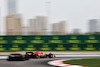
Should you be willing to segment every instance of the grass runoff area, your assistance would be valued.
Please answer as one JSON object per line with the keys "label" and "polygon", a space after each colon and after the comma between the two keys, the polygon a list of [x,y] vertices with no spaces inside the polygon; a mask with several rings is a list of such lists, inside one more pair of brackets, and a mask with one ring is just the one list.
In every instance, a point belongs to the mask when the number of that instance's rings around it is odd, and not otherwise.
{"label": "grass runoff area", "polygon": [[82,59],[74,60],[64,61],[65,64],[68,64],[79,65],[91,67],[100,67],[100,58],[95,58],[91,59]]}

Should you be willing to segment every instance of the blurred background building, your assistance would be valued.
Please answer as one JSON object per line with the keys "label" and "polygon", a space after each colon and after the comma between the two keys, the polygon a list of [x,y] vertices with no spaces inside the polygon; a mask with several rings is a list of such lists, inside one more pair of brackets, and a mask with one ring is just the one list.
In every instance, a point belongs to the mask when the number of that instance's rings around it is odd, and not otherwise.
{"label": "blurred background building", "polygon": [[52,31],[53,35],[66,35],[67,33],[67,26],[66,21],[61,21],[58,23],[54,23],[52,26]]}
{"label": "blurred background building", "polygon": [[26,26],[23,26],[22,29],[22,35],[28,35],[28,28],[30,27]]}
{"label": "blurred background building", "polygon": [[47,25],[48,21],[47,23],[47,17],[45,16],[36,16],[36,18],[30,19],[29,22],[29,35],[46,35],[47,31]]}
{"label": "blurred background building", "polygon": [[97,27],[97,32],[99,32],[100,34],[100,20],[98,20]]}
{"label": "blurred background building", "polygon": [[17,13],[17,2],[16,1],[18,0],[8,0],[7,4],[8,2],[8,14],[13,14]]}
{"label": "blurred background building", "polygon": [[89,20],[89,29],[90,33],[94,33],[97,32],[97,27],[98,29],[97,25],[98,27],[97,23],[98,25],[98,20],[96,19],[93,19]]}
{"label": "blurred background building", "polygon": [[[30,26],[26,25],[28,26],[22,26],[22,20],[25,20],[23,19],[22,19],[20,14],[17,13],[17,1],[19,0],[7,0],[8,16],[6,18],[6,29],[7,35],[66,35],[68,34],[67,25],[66,21],[61,21],[57,23],[53,23],[52,26],[52,30],[51,28],[49,29],[50,24],[48,23],[51,21],[49,16],[48,16],[50,12],[50,8],[51,2],[46,2],[47,9],[48,15],[46,16],[37,16],[34,18],[30,19],[28,23],[29,25]],[[96,19],[92,19],[90,20],[89,21],[89,34],[91,33],[100,32],[100,20]],[[81,32],[81,30],[79,29],[73,29],[73,34],[80,34]]]}
{"label": "blurred background building", "polygon": [[[52,5],[53,6],[52,2],[54,1],[45,1],[42,3],[41,1],[41,5],[45,5],[41,7],[42,9],[43,14],[40,12],[42,11],[38,12],[37,10],[33,13],[29,13],[29,11],[27,11],[27,6],[25,9],[24,7],[25,5],[28,6],[26,3],[20,0],[5,0],[3,5],[3,1],[1,1],[1,8],[0,6],[1,11],[1,15],[0,15],[2,18],[6,16],[6,27],[5,27],[4,23],[5,24],[4,22],[5,20],[1,19],[1,28],[4,28],[0,30],[1,31],[0,34],[6,35],[4,34],[6,33],[8,35],[67,35],[68,33],[72,35],[73,34],[92,34],[99,33],[100,35],[100,19],[94,19],[90,19],[88,23],[86,23],[86,25],[89,24],[88,27],[88,28],[79,22],[80,24],[79,23],[78,28],[81,28],[81,24],[85,29],[86,27],[87,32],[83,33],[80,32],[84,31],[86,30],[74,29],[77,28],[73,22],[74,22],[72,18],[71,21],[69,18],[70,23],[71,22],[69,26],[69,30],[66,29],[68,29],[67,27],[68,23],[67,25],[66,21],[61,21],[57,23],[53,23],[51,26],[51,23],[57,20],[58,20],[62,19],[57,16],[56,11],[57,8],[53,9]],[[22,19],[20,14],[18,14],[18,11],[22,13],[24,15],[24,19]],[[31,19],[27,22],[26,22],[27,20],[25,19],[29,19],[31,16],[35,16],[36,17]],[[36,3],[37,5],[37,9],[41,10],[39,4],[38,6],[38,2]],[[35,6],[33,4],[31,7],[31,4],[29,10],[31,10],[33,12],[32,10],[35,10],[31,8]],[[85,23],[85,21],[82,21],[84,20],[78,18],[77,22],[79,20]],[[65,13],[62,14],[62,13],[57,14],[60,16],[60,15],[64,15],[65,17]],[[52,9],[55,10],[55,13],[54,14],[53,14],[52,13]],[[6,2],[6,4],[7,10],[4,5],[5,5]],[[17,6],[19,6],[18,10],[17,7]],[[33,14],[36,12],[37,14]],[[22,20],[24,21],[22,24]],[[5,13],[6,11],[7,13],[7,14]],[[55,16],[53,16],[53,15],[55,14]],[[30,16],[30,17],[28,16],[29,14]],[[47,15],[45,16],[43,16],[43,15]],[[56,19],[57,17],[58,17],[58,19]],[[63,20],[64,17],[62,17]],[[45,9],[43,8],[46,7]],[[72,29],[70,28],[73,27]],[[37,15],[38,15],[39,15],[38,17]],[[41,17],[40,15],[42,15]],[[93,17],[95,18],[95,16]],[[6,30],[4,29],[6,28]],[[72,30],[73,28],[73,32]],[[24,11],[26,12],[23,12]],[[90,30],[87,30],[88,29]]]}
{"label": "blurred background building", "polygon": [[81,34],[80,29],[74,29],[73,32],[73,34],[80,34],[80,32]]}
{"label": "blurred background building", "polygon": [[22,23],[21,19],[22,19],[20,14],[11,14],[13,15],[8,15],[6,18],[6,27],[7,35],[22,35],[22,26],[21,21]]}

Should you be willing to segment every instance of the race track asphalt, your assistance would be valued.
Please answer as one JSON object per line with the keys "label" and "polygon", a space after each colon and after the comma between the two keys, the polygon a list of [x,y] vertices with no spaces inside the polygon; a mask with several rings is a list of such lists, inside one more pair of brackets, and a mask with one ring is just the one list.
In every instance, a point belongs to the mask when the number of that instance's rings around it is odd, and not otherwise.
{"label": "race track asphalt", "polygon": [[[68,59],[76,59],[74,58],[40,58],[38,59],[31,59],[27,61],[10,61],[4,60],[0,60],[0,67],[53,67],[55,66],[51,66],[46,63],[53,60],[57,60]],[[85,58],[86,58],[86,57],[85,56]]]}
{"label": "race track asphalt", "polygon": [[[47,64],[47,62],[54,60],[59,60],[61,58],[40,58],[38,59],[31,59],[27,61],[10,61],[4,60],[0,60],[0,67],[54,67]],[[65,59],[66,59],[66,58],[65,57]]]}
{"label": "race track asphalt", "polygon": [[55,60],[68,59],[70,58],[44,58],[34,59],[34,58],[27,61],[10,61],[4,60],[0,60],[0,67],[53,67],[55,66],[51,66],[47,64],[47,62]]}

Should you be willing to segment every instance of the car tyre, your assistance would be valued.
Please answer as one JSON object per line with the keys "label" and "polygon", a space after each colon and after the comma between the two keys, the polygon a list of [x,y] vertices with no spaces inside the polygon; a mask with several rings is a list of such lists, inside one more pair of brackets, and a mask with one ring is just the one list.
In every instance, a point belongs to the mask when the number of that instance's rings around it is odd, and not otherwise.
{"label": "car tyre", "polygon": [[22,58],[22,61],[25,61],[25,58]]}

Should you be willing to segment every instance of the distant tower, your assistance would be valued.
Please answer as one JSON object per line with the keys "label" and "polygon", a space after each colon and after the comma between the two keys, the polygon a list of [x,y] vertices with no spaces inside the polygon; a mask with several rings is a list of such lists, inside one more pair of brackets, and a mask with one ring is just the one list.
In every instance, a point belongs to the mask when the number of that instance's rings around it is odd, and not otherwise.
{"label": "distant tower", "polygon": [[73,34],[80,34],[80,29],[74,29],[73,32]]}
{"label": "distant tower", "polygon": [[97,32],[97,26],[98,20],[96,19],[92,19],[90,20],[89,21],[89,27],[90,33],[94,33]]}
{"label": "distant tower", "polygon": [[8,0],[7,4],[8,2],[8,14],[15,14],[17,11],[17,7],[16,9],[17,5],[16,0]]}
{"label": "distant tower", "polygon": [[[48,22],[47,25],[48,26],[47,30],[49,33],[51,30],[51,23],[50,25],[51,21],[51,4],[50,0],[48,0],[46,3],[46,9],[47,21]],[[51,35],[50,33],[48,34]]]}

